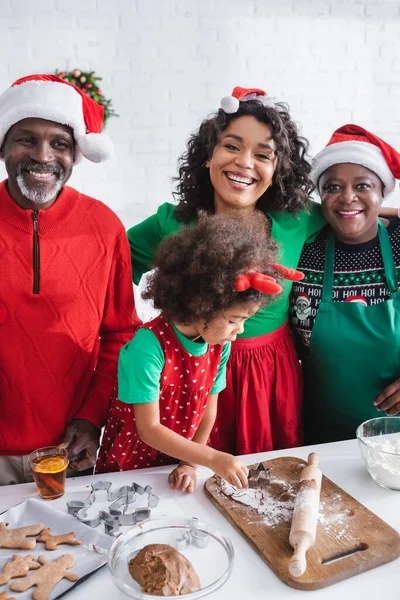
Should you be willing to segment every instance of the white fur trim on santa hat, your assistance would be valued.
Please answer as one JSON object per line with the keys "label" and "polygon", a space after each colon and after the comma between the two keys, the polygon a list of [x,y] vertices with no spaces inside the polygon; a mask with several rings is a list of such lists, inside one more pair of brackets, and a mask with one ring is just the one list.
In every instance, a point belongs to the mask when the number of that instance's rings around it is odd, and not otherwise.
{"label": "white fur trim on santa hat", "polygon": [[31,80],[9,88],[0,96],[0,148],[9,129],[19,121],[29,118],[39,118],[63,124],[72,128],[77,147],[75,157],[75,162],[79,161],[81,154],[89,160],[99,162],[110,157],[112,153],[112,142],[102,134],[88,134],[97,138],[92,158],[91,149],[94,145],[91,139],[85,145],[86,129],[83,114],[82,99],[79,93],[75,91],[73,87],[66,84],[52,81],[35,81]]}
{"label": "white fur trim on santa hat", "polygon": [[253,92],[249,94],[248,94],[241,99],[241,101],[245,101],[256,100],[266,107],[274,107],[275,103],[274,99],[270,97],[266,94],[258,94]]}
{"label": "white fur trim on santa hat", "polygon": [[378,147],[371,143],[359,141],[347,141],[329,145],[315,156],[312,165],[311,177],[320,193],[318,184],[321,174],[335,164],[352,163],[362,165],[376,174],[381,180],[384,186],[383,195],[384,197],[395,190],[396,181],[381,151]]}

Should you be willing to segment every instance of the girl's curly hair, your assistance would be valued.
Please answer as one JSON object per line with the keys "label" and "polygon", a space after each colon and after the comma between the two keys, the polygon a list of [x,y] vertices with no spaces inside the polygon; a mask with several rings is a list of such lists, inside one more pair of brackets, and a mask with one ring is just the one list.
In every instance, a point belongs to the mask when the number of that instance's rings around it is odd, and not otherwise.
{"label": "girl's curly hair", "polygon": [[245,217],[234,213],[227,215],[211,215],[201,211],[196,226],[183,226],[179,232],[164,239],[159,245],[154,264],[156,269],[150,276],[143,298],[153,300],[155,308],[161,309],[166,318],[179,323],[188,324],[203,320],[207,322],[225,310],[238,303],[258,303],[265,304],[272,298],[252,288],[240,293],[234,290],[236,278],[241,274],[254,269],[273,276],[272,264],[276,261],[278,245],[269,235],[269,224],[265,216],[257,210]]}
{"label": "girl's curly hair", "polygon": [[291,119],[288,106],[282,103],[277,103],[272,107],[263,105],[257,99],[240,103],[238,111],[233,114],[226,114],[222,109],[202,122],[198,131],[191,135],[187,143],[187,149],[179,159],[179,175],[174,179],[177,183],[177,191],[173,194],[179,202],[175,211],[177,219],[185,222],[195,217],[200,208],[214,213],[214,190],[210,180],[209,171],[205,164],[210,159],[222,133],[232,121],[243,116],[251,116],[270,127],[273,138],[277,146],[277,164],[272,184],[258,200],[256,207],[263,212],[274,210],[295,213],[308,206],[309,196],[315,187],[309,176],[311,169],[307,156],[309,145],[307,140],[299,135],[296,124]]}

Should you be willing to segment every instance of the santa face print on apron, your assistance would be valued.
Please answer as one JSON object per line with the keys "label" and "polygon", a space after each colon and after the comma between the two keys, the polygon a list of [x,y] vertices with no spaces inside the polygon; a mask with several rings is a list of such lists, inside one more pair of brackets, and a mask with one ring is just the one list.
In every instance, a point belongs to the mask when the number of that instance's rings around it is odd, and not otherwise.
{"label": "santa face print on apron", "polygon": [[400,295],[395,264],[388,234],[383,224],[379,220],[378,233],[387,286],[391,299],[380,303],[367,306],[365,302],[333,302],[334,257],[335,243],[333,231],[328,234],[326,248],[322,297],[310,339],[309,356],[304,366],[305,386],[304,406],[306,443],[319,443],[354,438],[358,425],[364,421],[385,414],[374,408],[373,401],[382,390],[400,376]]}

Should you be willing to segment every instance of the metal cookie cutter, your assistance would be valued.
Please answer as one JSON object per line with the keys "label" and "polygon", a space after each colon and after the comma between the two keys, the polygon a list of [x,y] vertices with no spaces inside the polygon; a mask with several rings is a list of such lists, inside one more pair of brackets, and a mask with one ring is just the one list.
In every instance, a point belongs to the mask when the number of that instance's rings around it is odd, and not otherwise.
{"label": "metal cookie cutter", "polygon": [[[83,523],[91,527],[97,527],[103,520],[106,533],[115,537],[120,535],[119,528],[122,526],[131,526],[150,518],[151,509],[157,506],[159,498],[153,494],[151,486],[143,487],[133,482],[131,486],[123,486],[112,491],[111,489],[112,483],[107,481],[99,481],[91,484],[92,490],[88,498],[84,501],[71,501],[67,502],[68,512],[74,515]],[[100,510],[97,515],[91,518],[87,517],[88,508],[96,502],[96,493],[101,491],[106,491],[107,495],[107,501],[111,503],[108,508],[108,511]],[[147,507],[139,508],[127,514],[128,506],[136,501],[137,494],[140,495],[148,494],[148,498]]]}
{"label": "metal cookie cutter", "polygon": [[187,530],[180,538],[177,538],[177,546],[178,550],[182,550],[186,549],[189,545],[193,545],[203,549],[206,546],[209,536],[208,534],[204,532],[197,529],[198,525],[198,518],[194,517],[190,520],[190,525],[191,529]]}
{"label": "metal cookie cutter", "polygon": [[270,485],[271,472],[271,468],[265,468],[262,462],[255,468],[249,469],[248,480],[248,484],[249,488],[255,489],[259,488],[264,489]]}

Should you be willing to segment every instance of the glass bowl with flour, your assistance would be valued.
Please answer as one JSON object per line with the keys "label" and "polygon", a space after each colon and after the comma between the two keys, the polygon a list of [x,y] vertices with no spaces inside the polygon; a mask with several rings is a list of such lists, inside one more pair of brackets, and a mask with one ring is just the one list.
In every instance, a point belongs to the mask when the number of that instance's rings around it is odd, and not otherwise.
{"label": "glass bowl with flour", "polygon": [[381,486],[393,490],[400,490],[400,416],[395,416],[391,417],[382,417],[369,420],[361,424],[357,429],[356,433],[361,454],[366,464],[368,470],[373,479]]}

